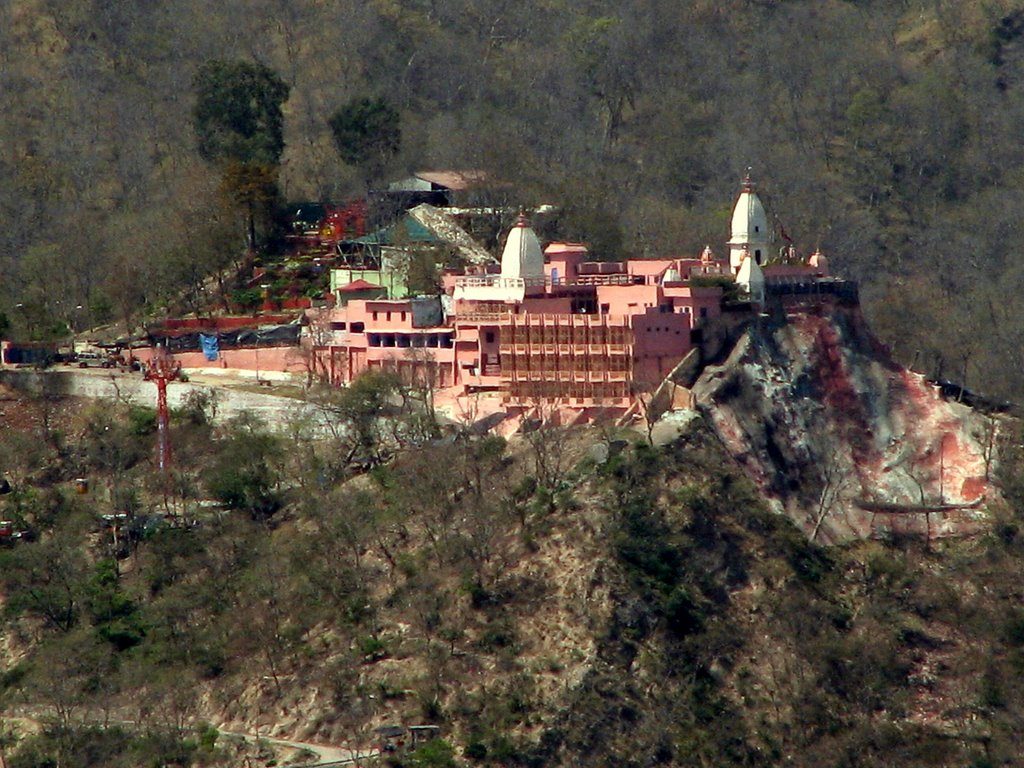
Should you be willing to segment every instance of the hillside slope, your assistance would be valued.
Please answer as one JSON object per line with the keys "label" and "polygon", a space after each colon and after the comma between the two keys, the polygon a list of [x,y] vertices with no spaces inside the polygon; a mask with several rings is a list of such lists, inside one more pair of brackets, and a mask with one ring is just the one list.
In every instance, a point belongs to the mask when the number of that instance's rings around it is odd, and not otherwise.
{"label": "hillside slope", "polygon": [[[212,432],[200,422],[175,422],[181,472],[204,466],[203,483],[222,482],[224,471],[236,470],[254,486],[261,471],[290,467],[284,507],[267,518],[229,509],[202,516],[200,526],[161,528],[118,554],[90,522],[107,503],[99,489],[109,481],[121,500],[139,472],[146,423],[136,408],[126,432],[110,410],[89,412],[54,440],[50,474],[0,502],[37,528],[41,539],[0,550],[0,576],[5,614],[0,704],[7,721],[25,706],[53,716],[9,748],[9,765],[22,768],[55,760],[67,768],[147,764],[238,765],[197,723],[318,743],[367,747],[380,725],[434,723],[451,749],[396,759],[405,765],[582,766],[626,765],[807,766],[996,765],[1021,753],[1023,621],[1018,602],[1024,566],[1020,461],[1011,450],[1000,465],[1009,506],[996,510],[993,532],[967,541],[861,543],[824,550],[767,505],[701,420],[669,446],[654,448],[600,430],[552,430],[507,443],[494,436],[431,442],[404,450],[394,461],[355,478],[332,479],[324,461],[337,447],[304,438],[270,438],[250,421]],[[115,747],[127,737],[115,727],[83,729],[80,723],[139,722],[150,740],[146,759]],[[96,496],[67,493],[76,471],[96,480]]]}

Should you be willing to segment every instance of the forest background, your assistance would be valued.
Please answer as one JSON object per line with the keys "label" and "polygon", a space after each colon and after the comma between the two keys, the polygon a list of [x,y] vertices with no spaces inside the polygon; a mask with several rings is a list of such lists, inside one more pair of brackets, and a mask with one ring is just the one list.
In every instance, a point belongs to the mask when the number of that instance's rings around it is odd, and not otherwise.
{"label": "forest background", "polygon": [[[522,204],[555,203],[564,208],[559,235],[589,241],[598,257],[694,255],[708,242],[722,255],[737,184],[750,166],[777,224],[806,252],[820,246],[831,257],[835,272],[861,281],[870,321],[903,362],[996,395],[1020,398],[1024,343],[1020,210],[1024,207],[1024,155],[1019,128],[1024,111],[1024,7],[1008,0],[824,0],[639,0],[572,2],[561,0],[227,0],[214,4],[185,0],[9,0],[0,5],[0,309],[17,326],[86,326],[159,308],[210,272],[236,259],[245,238],[242,212],[225,210],[217,170],[200,157],[191,118],[197,70],[211,59],[244,59],[267,65],[289,86],[278,187],[286,200],[342,200],[363,194],[365,187],[422,168],[482,169],[509,183]],[[361,98],[384,98],[401,116],[402,146],[375,180],[340,161],[327,120],[346,101]]]}

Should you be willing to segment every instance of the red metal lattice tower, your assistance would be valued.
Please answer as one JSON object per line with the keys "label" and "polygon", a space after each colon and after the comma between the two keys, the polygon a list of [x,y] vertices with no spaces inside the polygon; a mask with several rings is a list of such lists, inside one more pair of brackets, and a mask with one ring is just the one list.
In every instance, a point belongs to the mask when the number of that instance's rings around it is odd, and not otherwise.
{"label": "red metal lattice tower", "polygon": [[169,412],[167,402],[167,382],[180,379],[181,371],[180,363],[173,362],[163,347],[158,346],[154,350],[145,372],[145,379],[156,383],[157,388],[158,463],[160,471],[164,478],[166,487],[166,478],[171,459],[169,437]]}

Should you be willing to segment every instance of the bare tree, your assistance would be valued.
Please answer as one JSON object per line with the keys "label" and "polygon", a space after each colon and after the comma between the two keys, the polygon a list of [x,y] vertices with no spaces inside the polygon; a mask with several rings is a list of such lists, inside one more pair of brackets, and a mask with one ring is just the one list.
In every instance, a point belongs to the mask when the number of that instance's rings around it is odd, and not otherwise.
{"label": "bare tree", "polygon": [[634,399],[634,404],[642,419],[648,444],[653,446],[653,433],[655,425],[662,414],[664,409],[658,408],[655,401],[658,393],[658,389],[644,382],[633,382],[631,386],[631,393]]}
{"label": "bare tree", "polygon": [[322,352],[334,343],[335,332],[332,328],[329,310],[308,311],[305,316],[308,322],[305,333],[298,347],[293,353],[299,356],[306,370],[306,385],[307,389],[313,385],[314,381],[324,384],[332,384],[327,368],[322,364]]}
{"label": "bare tree", "polygon": [[809,537],[812,542],[816,540],[821,527],[828,517],[842,508],[842,496],[849,487],[851,482],[850,476],[834,457],[820,461],[819,465],[821,472],[821,486],[814,518],[814,523]]}
{"label": "bare tree", "polygon": [[559,485],[568,467],[568,460],[565,450],[569,437],[567,428],[559,424],[560,416],[558,405],[551,401],[538,398],[532,401],[531,408],[522,428],[524,438],[531,450],[535,475],[539,484],[544,488],[553,489]]}
{"label": "bare tree", "polygon": [[975,432],[974,436],[978,440],[982,450],[982,456],[985,468],[985,480],[989,482],[997,450],[999,430],[999,424],[995,416],[991,414],[984,414],[981,428]]}

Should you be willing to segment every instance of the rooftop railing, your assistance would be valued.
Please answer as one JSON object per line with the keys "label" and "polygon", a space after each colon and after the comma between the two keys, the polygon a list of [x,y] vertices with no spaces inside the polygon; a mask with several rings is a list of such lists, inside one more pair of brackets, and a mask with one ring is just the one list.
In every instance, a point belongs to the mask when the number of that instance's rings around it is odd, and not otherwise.
{"label": "rooftop railing", "polygon": [[587,287],[603,285],[627,285],[642,284],[644,279],[640,276],[619,273],[610,274],[580,275],[574,278],[559,277],[554,279],[547,277],[519,278],[508,278],[497,275],[471,276],[461,276],[456,278],[455,283],[456,287],[469,288],[489,287],[498,288],[553,287],[565,287],[582,286]]}
{"label": "rooftop railing", "polygon": [[455,283],[456,287],[470,288],[479,287],[508,288],[519,288],[539,286],[544,286],[548,281],[546,277],[521,278],[509,278],[498,275],[485,275],[481,276],[461,276],[456,278]]}

